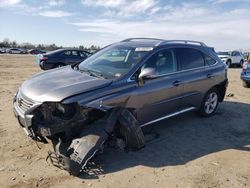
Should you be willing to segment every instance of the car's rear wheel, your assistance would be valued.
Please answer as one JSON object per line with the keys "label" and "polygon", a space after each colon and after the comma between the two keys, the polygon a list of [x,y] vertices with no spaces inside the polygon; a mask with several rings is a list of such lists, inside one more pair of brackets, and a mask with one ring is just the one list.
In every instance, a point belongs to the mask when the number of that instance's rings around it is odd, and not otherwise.
{"label": "car's rear wheel", "polygon": [[240,67],[243,67],[244,61],[242,59],[240,62]]}
{"label": "car's rear wheel", "polygon": [[219,100],[219,93],[217,89],[216,88],[212,88],[214,89],[209,90],[206,94],[202,102],[202,104],[199,110],[199,114],[204,117],[208,117],[214,114],[215,113],[218,106]]}
{"label": "car's rear wheel", "polygon": [[65,66],[63,63],[60,63],[56,65],[56,68],[59,68]]}
{"label": "car's rear wheel", "polygon": [[226,61],[226,64],[230,69],[231,65],[231,60],[230,59]]}

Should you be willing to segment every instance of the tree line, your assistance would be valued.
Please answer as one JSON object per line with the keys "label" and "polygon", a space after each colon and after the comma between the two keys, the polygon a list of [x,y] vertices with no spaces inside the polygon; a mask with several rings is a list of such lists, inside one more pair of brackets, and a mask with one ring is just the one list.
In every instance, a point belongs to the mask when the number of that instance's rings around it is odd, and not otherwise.
{"label": "tree line", "polygon": [[[6,38],[1,41],[0,42],[0,48],[15,48],[32,49],[36,49],[48,51],[54,50],[62,48],[66,48],[62,46],[57,46],[57,45],[53,43],[54,44],[45,45],[47,44],[37,44],[37,45],[30,43],[27,42],[23,43],[19,43],[14,40],[15,41],[12,41],[7,38]],[[73,47],[74,48],[84,50],[91,51],[95,51],[100,49],[100,47],[99,46],[91,45],[90,47],[86,47],[82,45]]]}

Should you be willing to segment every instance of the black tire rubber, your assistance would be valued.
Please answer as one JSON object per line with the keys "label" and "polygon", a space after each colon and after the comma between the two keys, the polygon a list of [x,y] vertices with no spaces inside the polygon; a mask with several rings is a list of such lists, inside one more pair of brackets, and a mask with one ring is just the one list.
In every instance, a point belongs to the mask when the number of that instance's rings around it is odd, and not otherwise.
{"label": "black tire rubber", "polygon": [[145,140],[144,135],[140,126],[139,126],[137,121],[133,114],[127,110],[125,110],[122,117],[119,118],[118,135],[120,135],[123,140],[124,138],[125,143],[127,148],[138,149],[143,148],[145,145]]}
{"label": "black tire rubber", "polygon": [[60,63],[56,64],[55,68],[59,68],[65,66],[63,63]]}
{"label": "black tire rubber", "polygon": [[240,67],[243,67],[244,61],[242,59],[240,62]]}
{"label": "black tire rubber", "polygon": [[[200,108],[198,111],[198,115],[200,115],[202,117],[209,117],[215,114],[217,107],[218,107],[220,95],[218,89],[214,88],[213,88],[209,90],[204,97]],[[210,93],[211,93],[214,92],[217,94],[217,98],[218,98],[216,106],[213,111],[213,112],[209,114],[207,112],[206,114],[205,107],[205,103],[207,99],[207,97],[208,97]]]}
{"label": "black tire rubber", "polygon": [[230,59],[228,60],[227,61],[226,63],[229,69],[231,66],[231,60]]}
{"label": "black tire rubber", "polygon": [[248,88],[250,88],[250,83],[244,82],[243,80],[243,87]]}

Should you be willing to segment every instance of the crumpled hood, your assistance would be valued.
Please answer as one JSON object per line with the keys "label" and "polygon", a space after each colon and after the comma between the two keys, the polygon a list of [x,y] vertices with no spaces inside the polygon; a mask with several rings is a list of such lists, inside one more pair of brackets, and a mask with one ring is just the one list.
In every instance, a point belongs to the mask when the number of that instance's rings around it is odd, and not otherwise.
{"label": "crumpled hood", "polygon": [[226,59],[230,57],[226,55],[218,55],[218,57],[222,59]]}
{"label": "crumpled hood", "polygon": [[21,87],[20,90],[21,93],[32,100],[39,102],[48,102],[52,101],[54,102],[58,102],[70,96],[93,90],[107,86],[113,81],[105,79],[93,77],[85,73],[80,72],[72,69],[71,66],[67,66],[57,69],[55,69],[37,74],[32,77],[24,82]]}

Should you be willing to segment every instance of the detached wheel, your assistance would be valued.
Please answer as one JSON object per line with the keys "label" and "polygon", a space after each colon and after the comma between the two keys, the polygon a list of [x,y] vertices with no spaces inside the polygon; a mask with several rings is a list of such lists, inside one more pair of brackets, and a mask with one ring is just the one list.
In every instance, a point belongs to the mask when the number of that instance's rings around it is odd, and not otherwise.
{"label": "detached wheel", "polygon": [[219,93],[217,89],[216,88],[212,88],[214,89],[209,90],[206,94],[204,98],[200,109],[199,110],[199,115],[201,115],[203,117],[207,117],[211,116],[215,113],[218,106],[219,100]]}

